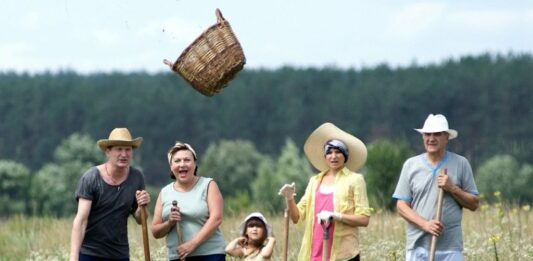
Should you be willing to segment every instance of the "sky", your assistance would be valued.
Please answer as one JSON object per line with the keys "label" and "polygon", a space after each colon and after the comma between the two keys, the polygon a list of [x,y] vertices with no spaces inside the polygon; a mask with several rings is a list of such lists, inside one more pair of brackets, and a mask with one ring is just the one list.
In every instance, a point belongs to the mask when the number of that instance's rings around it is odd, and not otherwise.
{"label": "sky", "polygon": [[188,45],[210,26],[216,23],[215,9],[219,8],[232,27],[243,48],[247,61],[245,69],[275,69],[283,66],[308,67],[368,68],[384,64],[394,67],[435,64],[468,55],[522,53],[533,54],[533,1],[488,1],[484,0],[410,1],[404,0],[386,1],[330,0],[326,1],[308,0],[273,0],[265,1],[243,0],[81,0],[19,0],[13,1],[1,0],[0,17],[0,72],[10,71],[36,73],[47,71],[73,70],[80,73],[110,72],[115,71],[127,72],[140,71],[155,73],[170,70],[161,60],[166,59],[174,61]]}

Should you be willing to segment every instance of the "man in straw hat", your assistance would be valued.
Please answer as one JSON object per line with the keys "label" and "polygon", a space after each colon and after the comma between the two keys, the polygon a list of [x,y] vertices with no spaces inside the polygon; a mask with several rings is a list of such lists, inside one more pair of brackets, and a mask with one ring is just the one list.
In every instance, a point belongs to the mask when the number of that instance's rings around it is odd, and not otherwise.
{"label": "man in straw hat", "polygon": [[141,215],[139,206],[146,205],[150,202],[150,196],[145,190],[145,184],[143,175],[141,171],[129,165],[133,157],[133,150],[139,147],[143,141],[141,137],[133,139],[127,128],[114,128],[107,139],[98,140],[97,144],[107,157],[107,161],[100,165],[92,167],[83,174],[79,181],[76,191],[76,199],[78,203],[77,213],[74,219],[71,236],[70,260],[129,260],[129,249],[127,229],[127,220],[130,214],[134,216],[138,224],[141,224]]}
{"label": "man in straw hat", "polygon": [[[467,159],[459,155],[446,150],[448,141],[457,137],[458,131],[449,128],[446,117],[440,114],[434,115],[430,113],[421,129],[414,129],[422,135],[425,152],[421,154],[408,159],[404,164],[393,197],[397,202],[397,211],[407,222],[407,245],[406,260],[428,260],[431,239],[435,235],[438,239],[436,246],[435,260],[463,260],[462,252],[463,244],[461,227],[462,211],[463,206],[473,211],[478,208],[479,200],[477,188],[475,184],[471,167]],[[440,188],[444,191],[441,220],[435,220],[436,215],[436,204]]]}
{"label": "man in straw hat", "polygon": [[[356,173],[365,163],[367,155],[367,149],[362,141],[330,123],[324,123],[311,133],[304,145],[304,151],[311,164],[321,172],[310,178],[304,194],[297,205],[294,200],[294,183],[284,185],[278,193],[286,198],[290,217],[295,224],[303,220],[305,229],[298,258],[298,260],[323,260],[323,256],[328,260],[359,260],[360,251],[358,245],[358,227],[368,226],[371,209],[368,204],[365,181],[361,174]],[[323,239],[323,229],[321,225],[322,221],[332,225],[326,228],[330,240]]]}

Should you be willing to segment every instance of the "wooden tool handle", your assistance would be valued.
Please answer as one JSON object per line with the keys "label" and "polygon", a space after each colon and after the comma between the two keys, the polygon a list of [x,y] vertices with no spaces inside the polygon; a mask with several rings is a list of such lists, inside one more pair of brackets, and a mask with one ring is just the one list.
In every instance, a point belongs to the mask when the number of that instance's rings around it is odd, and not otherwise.
{"label": "wooden tool handle", "polygon": [[[178,246],[182,244],[183,242],[183,234],[182,236],[181,228],[179,222],[177,222],[175,226],[176,226],[176,230],[178,241]],[[172,203],[172,204],[174,207],[178,207],[178,204],[177,200],[173,200]],[[183,261],[186,259],[184,258],[179,259]]]}
{"label": "wooden tool handle", "polygon": [[148,236],[147,219],[147,214],[146,207],[147,206],[143,205],[141,206],[140,207],[141,215],[141,219],[142,229],[143,239],[144,251],[145,261],[149,261],[151,260],[150,257],[149,240]]}
{"label": "wooden tool handle", "polygon": [[283,261],[287,261],[288,251],[289,230],[289,208],[287,207],[284,212],[284,239],[282,251],[282,255],[281,260]]}
{"label": "wooden tool handle", "polygon": [[[441,221],[443,204],[444,190],[441,188],[437,188],[439,189],[437,201],[436,219],[437,221]],[[434,261],[435,255],[436,250],[437,236],[433,235],[432,238],[430,248],[429,261]],[[447,174],[447,169],[444,169],[445,174]]]}

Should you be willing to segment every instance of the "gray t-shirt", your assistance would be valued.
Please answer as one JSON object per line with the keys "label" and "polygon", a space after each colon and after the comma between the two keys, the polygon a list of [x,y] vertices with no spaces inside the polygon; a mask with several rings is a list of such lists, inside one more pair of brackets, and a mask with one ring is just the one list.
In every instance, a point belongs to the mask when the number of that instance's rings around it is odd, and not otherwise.
{"label": "gray t-shirt", "polygon": [[[184,192],[180,192],[174,189],[173,182],[164,187],[161,191],[161,196],[162,218],[164,221],[168,220],[173,200],[177,200],[182,220],[178,224],[180,225],[184,241],[189,241],[200,231],[205,224],[209,215],[207,201],[208,191],[208,187],[212,179],[204,177],[199,177],[198,181],[190,191]],[[200,256],[218,254],[225,254],[225,242],[219,228],[217,228],[211,236],[194,250],[189,256]],[[167,246],[170,260],[178,259],[179,257],[176,252],[176,247],[178,243],[176,229],[172,228],[169,232],[166,237]]]}
{"label": "gray t-shirt", "polygon": [[[437,179],[437,175],[440,169],[447,169],[448,177],[458,186],[463,190],[472,194],[477,195],[478,193],[471,167],[467,159],[457,154],[447,151],[444,158],[436,167],[432,167],[426,158],[425,153],[409,158],[404,164],[393,197],[398,200],[402,200],[410,203],[412,209],[425,219],[429,220],[435,218],[438,194]],[[463,245],[461,224],[462,214],[462,206],[448,193],[444,193],[444,197],[441,222],[444,224],[444,231],[439,237],[437,243],[437,249],[440,251],[463,251]],[[431,240],[431,234],[425,232],[413,224],[407,223],[407,249],[413,249],[420,246],[429,249]]]}
{"label": "gray t-shirt", "polygon": [[144,190],[145,186],[143,174],[137,169],[131,167],[127,178],[124,182],[117,186],[113,186],[108,184],[101,178],[99,170],[95,167],[91,167],[80,179],[76,191],[76,201],[80,198],[91,200],[92,203],[84,238],[80,252],[86,255],[109,258],[129,258],[129,250],[127,228],[127,222],[128,216],[136,211],[137,207],[135,194],[137,190]]}

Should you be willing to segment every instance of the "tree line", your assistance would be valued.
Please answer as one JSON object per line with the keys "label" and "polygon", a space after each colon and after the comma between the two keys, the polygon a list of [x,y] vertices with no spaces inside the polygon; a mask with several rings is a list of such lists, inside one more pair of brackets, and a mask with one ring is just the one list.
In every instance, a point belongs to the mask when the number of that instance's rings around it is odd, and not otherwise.
{"label": "tree line", "polygon": [[[467,56],[433,65],[392,68],[385,64],[372,68],[353,69],[323,68],[291,68],[244,70],[221,93],[211,97],[202,96],[173,73],[148,74],[143,72],[125,73],[97,73],[84,75],[71,71],[35,74],[7,72],[0,72],[0,158],[27,168],[32,177],[49,164],[58,161],[53,151],[68,137],[76,133],[96,139],[105,138],[114,127],[128,127],[135,137],[142,136],[145,142],[135,156],[136,163],[144,169],[148,183],[156,188],[168,182],[168,165],[166,161],[166,151],[177,139],[190,143],[199,152],[201,168],[211,146],[239,140],[251,143],[258,154],[268,156],[273,166],[263,163],[259,169],[274,171],[288,139],[292,141],[296,148],[301,148],[309,133],[322,123],[328,121],[357,136],[368,145],[388,140],[396,144],[404,144],[410,156],[422,150],[420,137],[412,129],[420,127],[429,113],[443,113],[448,117],[451,127],[459,130],[459,138],[450,142],[450,149],[469,158],[476,173],[484,162],[500,155],[499,162],[521,173],[528,173],[527,166],[533,159],[532,139],[533,127],[532,99],[533,87],[533,60],[530,54],[485,55]],[[225,170],[222,179],[232,179],[232,173],[238,167],[221,169],[215,167],[204,175],[213,176]],[[397,181],[393,178],[384,182],[390,186]],[[95,143],[86,145],[96,150]],[[222,160],[229,155],[219,154]],[[255,162],[265,162],[257,159],[249,159]],[[240,193],[243,200],[247,194]]]}

